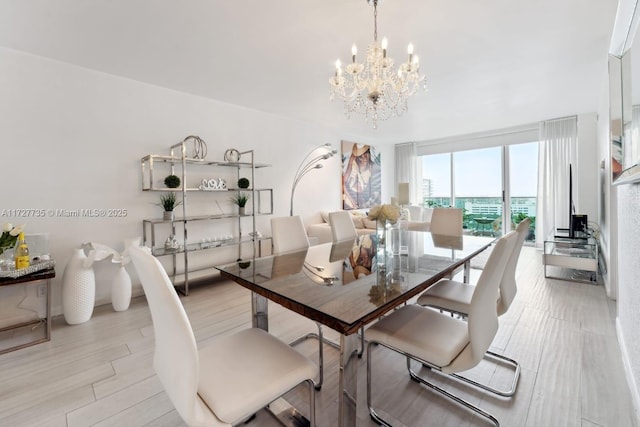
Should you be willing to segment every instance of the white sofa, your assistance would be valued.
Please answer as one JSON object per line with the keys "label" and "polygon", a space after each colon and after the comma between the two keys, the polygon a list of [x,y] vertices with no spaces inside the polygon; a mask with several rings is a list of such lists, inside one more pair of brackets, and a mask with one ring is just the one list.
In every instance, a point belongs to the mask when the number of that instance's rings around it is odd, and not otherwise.
{"label": "white sofa", "polygon": [[[318,244],[332,242],[333,238],[330,224],[329,223],[329,212],[322,211],[319,216],[319,222],[317,222],[318,218],[315,217],[311,219],[311,223],[306,225],[307,233],[311,244]],[[361,211],[352,211],[352,217],[356,231],[360,235],[370,234],[376,227],[376,221],[368,219],[365,212]]]}
{"label": "white sofa", "polygon": [[[329,221],[329,212],[321,212],[318,216],[314,216],[306,225],[307,234],[311,244],[318,244],[332,242],[332,233]],[[414,210],[414,216],[409,213],[408,230],[429,231],[429,222],[433,209],[416,206],[410,208],[417,208],[422,211]],[[351,212],[354,225],[359,236],[372,233],[376,228],[376,221],[368,219],[366,215],[366,211],[359,211],[355,210]]]}

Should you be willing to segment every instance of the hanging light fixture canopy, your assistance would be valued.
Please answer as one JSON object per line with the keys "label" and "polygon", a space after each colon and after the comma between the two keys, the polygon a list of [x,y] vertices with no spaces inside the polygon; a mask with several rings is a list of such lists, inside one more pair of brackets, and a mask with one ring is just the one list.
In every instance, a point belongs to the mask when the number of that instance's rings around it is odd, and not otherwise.
{"label": "hanging light fixture canopy", "polygon": [[329,79],[331,100],[338,98],[344,102],[345,113],[348,119],[353,112],[364,115],[366,121],[376,128],[379,121],[395,116],[400,116],[408,110],[408,98],[421,88],[426,89],[425,77],[419,73],[419,58],[414,53],[413,44],[409,43],[407,51],[408,57],[407,62],[400,65],[396,71],[394,64],[394,60],[387,55],[388,40],[384,37],[379,44],[377,37],[377,6],[383,0],[366,0],[374,9],[374,41],[368,47],[364,64],[357,62],[357,46],[353,44],[351,62],[343,69],[339,58],[336,62],[335,75]]}

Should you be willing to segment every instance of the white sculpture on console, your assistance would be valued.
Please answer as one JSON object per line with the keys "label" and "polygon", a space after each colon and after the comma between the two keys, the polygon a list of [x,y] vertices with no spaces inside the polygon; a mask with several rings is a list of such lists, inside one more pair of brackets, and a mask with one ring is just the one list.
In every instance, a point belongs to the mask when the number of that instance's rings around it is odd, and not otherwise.
{"label": "white sculpture on console", "polygon": [[[92,242],[83,244],[80,248],[75,250],[63,273],[63,313],[67,324],[78,324],[86,322],[91,318],[95,302],[95,274],[93,268],[94,262],[103,260],[111,256],[113,263],[121,264],[111,283],[111,294],[112,304],[115,311],[123,311],[128,309],[131,298],[131,279],[125,267],[130,261],[128,254],[128,248],[132,245],[140,245],[140,237],[125,240],[122,254],[105,245]],[[85,250],[89,252],[85,256]]]}

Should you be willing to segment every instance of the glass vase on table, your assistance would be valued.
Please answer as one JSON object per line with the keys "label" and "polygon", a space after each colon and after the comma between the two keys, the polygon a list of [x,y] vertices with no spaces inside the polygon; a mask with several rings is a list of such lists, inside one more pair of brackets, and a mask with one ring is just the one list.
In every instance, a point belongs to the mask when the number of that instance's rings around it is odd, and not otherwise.
{"label": "glass vase on table", "polygon": [[10,271],[15,269],[15,264],[14,255],[15,255],[13,247],[0,248],[1,251],[0,256],[0,271]]}
{"label": "glass vase on table", "polygon": [[399,255],[400,247],[400,225],[398,221],[393,222],[385,219],[379,220],[377,221],[376,236],[376,262],[377,272],[379,276],[385,276],[392,270],[394,262],[394,256]]}

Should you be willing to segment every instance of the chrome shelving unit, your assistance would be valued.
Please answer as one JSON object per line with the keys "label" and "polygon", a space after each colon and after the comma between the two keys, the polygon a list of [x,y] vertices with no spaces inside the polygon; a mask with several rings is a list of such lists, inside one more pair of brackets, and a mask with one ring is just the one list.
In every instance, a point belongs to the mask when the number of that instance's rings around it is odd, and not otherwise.
{"label": "chrome shelving unit", "polygon": [[[251,243],[251,257],[255,255],[256,246],[262,238],[256,237],[256,216],[273,214],[273,189],[263,188],[255,188],[255,169],[268,167],[271,165],[255,163],[253,150],[240,152],[239,157],[249,157],[251,161],[225,162],[188,157],[187,152],[190,136],[183,141],[170,147],[170,155],[147,155],[141,159],[142,191],[178,192],[182,194],[182,216],[171,220],[155,219],[143,219],[143,244],[151,249],[154,256],[172,256],[172,267],[171,276],[177,289],[186,296],[189,292],[189,273],[198,271],[189,267],[189,253],[208,249],[234,246],[238,247],[238,258],[242,258],[243,247]],[[195,193],[203,193],[216,198],[221,194],[228,196],[239,191],[251,193],[250,204],[252,208],[251,213],[247,215],[229,214],[189,215],[189,197]],[[251,187],[246,189],[232,188],[221,190],[204,190],[188,185],[188,171],[198,167],[221,168],[231,168],[236,170],[236,178],[240,179],[243,170],[250,175]],[[191,241],[189,237],[189,223],[200,221],[212,221],[237,218],[239,234],[231,239],[202,242]],[[179,249],[165,249],[163,243],[156,240],[156,227],[170,227],[172,235],[178,238],[177,231],[182,224],[182,237]],[[181,186],[177,188],[157,187],[155,181],[159,178],[153,175],[158,164],[169,167],[169,174],[180,176]],[[251,228],[249,233],[243,234],[242,222],[244,217],[251,217]],[[177,271],[177,258],[181,254],[185,260],[182,273]],[[178,276],[184,277],[182,283],[175,283]],[[162,177],[167,176],[164,171]]]}

